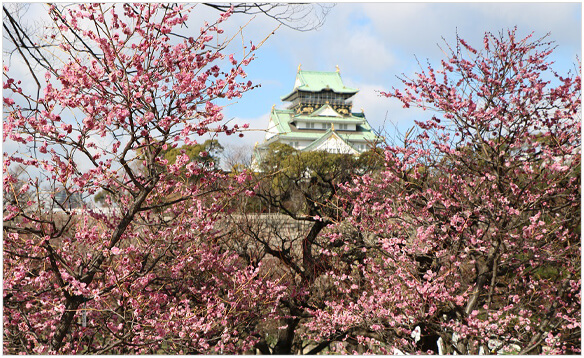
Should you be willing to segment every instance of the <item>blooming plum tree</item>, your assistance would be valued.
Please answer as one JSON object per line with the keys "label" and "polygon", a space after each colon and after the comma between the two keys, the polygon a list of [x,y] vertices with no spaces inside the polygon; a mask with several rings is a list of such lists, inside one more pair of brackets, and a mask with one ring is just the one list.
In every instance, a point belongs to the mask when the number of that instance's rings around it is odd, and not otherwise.
{"label": "blooming plum tree", "polygon": [[[244,49],[243,59],[223,54],[230,38],[223,39],[220,23],[228,19],[231,11],[224,12],[215,23],[204,25],[195,37],[177,35],[193,7],[152,4],[84,4],[63,9],[52,6],[49,11],[54,24],[46,38],[60,46],[44,53],[49,65],[43,82],[32,72],[41,92],[29,94],[4,66],[4,143],[9,149],[4,154],[4,192],[18,198],[27,192],[30,199],[11,202],[4,206],[4,353],[74,353],[136,353],[243,352],[258,340],[245,328],[255,320],[266,318],[281,295],[282,287],[259,276],[258,267],[249,266],[216,244],[213,214],[221,208],[211,186],[220,174],[190,161],[186,153],[180,153],[172,165],[160,153],[182,144],[195,144],[198,137],[211,131],[233,134],[238,128],[224,125],[219,101],[237,98],[254,86],[245,77],[244,67],[253,59],[254,44]],[[86,197],[102,190],[114,210],[106,214],[86,208],[71,210],[56,200],[57,192]],[[10,170],[15,164],[25,167],[29,176],[21,186]],[[180,176],[198,176],[199,181],[180,181]],[[49,193],[44,201],[42,191]]]}
{"label": "blooming plum tree", "polygon": [[[381,154],[382,168],[365,165],[372,170],[353,171],[327,153],[300,153],[287,146],[274,146],[261,164],[260,182],[240,180],[250,200],[237,202],[247,208],[254,199],[278,214],[265,219],[236,210],[230,246],[251,262],[269,262],[286,287],[287,296],[278,303],[271,330],[258,326],[266,332],[256,346],[262,353],[419,353],[434,352],[466,354],[491,353],[576,353],[580,352],[580,269],[580,76],[571,74],[564,77],[552,71],[547,59],[553,49],[547,39],[516,38],[516,29],[497,35],[486,33],[480,52],[459,38],[439,70],[423,69],[414,79],[402,78],[406,89],[384,94],[403,101],[405,107],[415,106],[435,112],[430,119],[417,121],[417,129],[408,132],[402,145],[386,145],[383,151],[370,152],[374,160]],[[306,223],[290,231],[290,218]],[[355,166],[354,158],[346,157],[341,162]]]}
{"label": "blooming plum tree", "polygon": [[[402,77],[405,89],[382,93],[387,97],[400,99],[406,107],[417,107],[435,112],[430,119],[417,121],[417,132],[409,131],[402,145],[387,146],[385,150],[385,169],[377,175],[364,175],[343,186],[348,193],[347,220],[364,235],[371,238],[363,249],[368,254],[364,263],[354,266],[351,274],[332,274],[338,288],[322,308],[312,310],[313,319],[307,325],[313,338],[318,341],[332,340],[341,332],[362,329],[354,338],[376,352],[421,352],[409,334],[418,326],[422,327],[422,336],[440,338],[445,353],[472,354],[495,352],[564,354],[581,352],[581,254],[580,231],[581,79],[578,74],[558,75],[547,60],[554,47],[546,39],[518,38],[514,29],[498,35],[486,33],[481,49],[476,49],[458,37],[455,47],[448,47],[440,70],[436,70],[430,65],[412,78]],[[344,245],[330,254],[333,258],[351,247],[354,238],[343,235]]]}
{"label": "blooming plum tree", "polygon": [[[331,271],[337,272],[349,269],[353,261],[363,259],[362,254],[357,245],[351,245],[351,249],[339,255],[340,261],[330,260],[325,253],[328,249],[340,247],[341,241],[332,240],[325,234],[331,225],[344,221],[343,210],[338,207],[339,193],[339,184],[349,181],[353,176],[373,171],[383,166],[382,156],[372,151],[357,157],[350,154],[328,153],[324,151],[300,151],[281,143],[272,143],[264,151],[257,166],[259,170],[249,175],[248,179],[238,184],[243,188],[231,203],[230,208],[231,214],[224,221],[228,233],[225,237],[225,244],[251,263],[262,262],[273,269],[269,274],[277,276],[288,289],[268,327],[262,322],[262,328],[265,332],[256,347],[264,354],[317,354],[328,348],[328,344],[321,344],[306,336],[306,323],[312,320],[310,309],[316,307],[323,307],[325,301],[330,298],[328,290],[335,286],[328,276]],[[338,337],[339,342],[347,335]]]}
{"label": "blooming plum tree", "polygon": [[[4,144],[13,149],[4,153],[4,192],[12,199],[4,204],[4,353],[244,353],[256,348],[263,353],[367,352],[389,354],[397,352],[420,353],[430,349],[447,353],[578,353],[581,349],[580,138],[581,80],[577,74],[557,75],[548,59],[554,44],[544,39],[516,38],[516,29],[497,35],[486,33],[480,51],[459,38],[438,71],[429,66],[411,78],[403,77],[404,89],[383,94],[435,113],[429,119],[417,121],[417,130],[408,132],[402,145],[387,145],[361,158],[320,153],[302,153],[280,146],[259,175],[239,171],[230,178],[180,152],[179,146],[197,146],[196,138],[211,131],[234,133],[238,129],[225,126],[217,100],[237,98],[252,87],[243,69],[253,57],[253,45],[240,61],[222,54],[230,39],[214,45],[229,11],[215,23],[204,26],[196,38],[176,34],[188,16],[189,8],[150,4],[100,5],[86,4],[65,10],[50,8],[55,25],[48,38],[60,44],[60,61],[48,67],[41,94],[30,94],[4,69],[4,119]],[[236,231],[226,223],[224,210],[246,196],[306,223],[307,231],[294,236],[251,226],[259,218],[233,213],[239,221]],[[57,197],[89,196],[99,192],[113,210],[107,213],[87,209],[68,209]],[[25,168],[30,178],[10,174],[14,166]],[[174,163],[163,156],[172,150]],[[365,170],[346,169],[356,163]]]}

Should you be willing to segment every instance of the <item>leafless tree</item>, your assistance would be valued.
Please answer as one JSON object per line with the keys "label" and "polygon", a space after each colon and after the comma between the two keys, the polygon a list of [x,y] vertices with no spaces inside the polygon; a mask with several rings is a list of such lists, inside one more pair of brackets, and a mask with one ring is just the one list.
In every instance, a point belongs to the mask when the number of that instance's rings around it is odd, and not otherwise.
{"label": "leafless tree", "polygon": [[229,171],[237,171],[238,169],[247,168],[251,165],[252,157],[252,149],[249,145],[244,145],[226,144],[223,151],[221,155],[221,161],[223,168]]}
{"label": "leafless tree", "polygon": [[227,11],[232,5],[234,8],[234,13],[241,13],[251,15],[262,14],[271,18],[277,21],[283,25],[298,31],[311,31],[319,28],[324,24],[326,17],[335,4],[333,3],[203,3],[205,5],[221,11]]}
{"label": "leafless tree", "polygon": [[[298,31],[311,31],[319,28],[324,24],[326,17],[334,6],[334,3],[204,3],[202,4],[219,11],[226,11],[233,6],[234,13],[252,15],[261,14],[273,19],[283,25]],[[14,45],[7,50],[3,49],[5,53],[11,54],[18,52],[25,60],[30,68],[34,63],[48,70],[51,64],[40,49],[52,45],[48,43],[40,44],[36,37],[40,23],[28,24],[22,21],[26,15],[31,5],[30,3],[9,3],[3,5],[3,37],[5,41]],[[67,4],[59,4],[60,9],[66,8]],[[32,63],[28,63],[27,56]],[[35,81],[38,82],[35,76]]]}

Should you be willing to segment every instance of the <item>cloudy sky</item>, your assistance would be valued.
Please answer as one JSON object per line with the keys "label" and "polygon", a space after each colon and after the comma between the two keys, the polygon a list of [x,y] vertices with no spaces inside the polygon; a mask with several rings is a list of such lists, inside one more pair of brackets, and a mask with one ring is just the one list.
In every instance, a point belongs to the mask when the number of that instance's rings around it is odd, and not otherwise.
{"label": "cloudy sky", "polygon": [[[480,46],[485,31],[496,33],[517,26],[519,35],[524,36],[532,32],[536,38],[548,33],[558,46],[552,57],[559,73],[566,73],[581,58],[582,30],[582,6],[580,2],[549,3],[518,2],[514,3],[452,3],[420,2],[384,3],[342,2],[337,4],[327,3],[326,7],[332,7],[326,17],[324,25],[316,30],[303,32],[281,26],[256,53],[256,59],[247,67],[248,79],[262,87],[247,93],[235,103],[225,108],[226,117],[239,124],[247,123],[258,131],[246,133],[245,138],[221,137],[219,142],[236,147],[247,146],[251,148],[255,142],[263,139],[271,107],[284,108],[285,104],[280,101],[280,96],[289,93],[293,86],[298,65],[305,70],[334,71],[337,64],[340,68],[341,75],[346,85],[360,89],[354,101],[354,110],[359,111],[362,107],[373,128],[390,135],[397,128],[403,133],[413,125],[413,119],[427,114],[404,108],[397,101],[379,97],[378,91],[401,87],[397,75],[412,75],[418,68],[416,57],[423,62],[427,59],[433,64],[438,64],[443,55],[438,45],[444,44],[443,39],[453,44],[457,33],[472,45]],[[279,25],[276,21],[258,14],[243,31],[245,41],[259,42]],[[189,28],[196,32],[204,21],[213,21],[219,16],[217,11],[199,4],[190,16]],[[231,35],[250,20],[250,16],[236,14],[222,25],[226,35]],[[43,5],[35,4],[29,10],[27,18],[32,19],[43,13]],[[236,58],[241,58],[241,41],[235,41],[229,51],[234,53]],[[25,70],[22,64],[11,63],[11,71]]]}
{"label": "cloudy sky", "polygon": [[[256,60],[249,65],[247,70],[250,80],[263,86],[246,94],[236,104],[226,108],[226,116],[238,123],[250,123],[252,128],[266,129],[270,107],[284,108],[285,104],[280,101],[280,96],[286,94],[292,89],[298,65],[302,64],[303,70],[333,71],[338,64],[345,84],[361,89],[354,102],[354,109],[363,108],[373,128],[393,132],[397,126],[402,132],[412,126],[414,117],[422,114],[410,109],[403,109],[397,101],[379,97],[377,91],[399,87],[398,74],[412,75],[418,68],[415,56],[423,62],[428,58],[432,64],[438,64],[443,55],[438,45],[443,43],[443,38],[452,44],[457,33],[471,44],[479,46],[486,30],[494,33],[517,26],[519,35],[526,35],[532,32],[537,38],[548,33],[558,46],[553,56],[560,74],[573,67],[581,55],[582,31],[582,8],[580,2],[564,3],[375,3],[337,3],[330,11],[323,26],[314,31],[300,32],[281,26],[258,52]],[[258,15],[244,31],[246,39],[257,42],[277,26],[276,21]],[[245,16],[233,16],[226,24],[226,33],[250,20]],[[263,139],[263,132],[249,133],[237,142],[250,145]],[[213,12],[201,6],[193,17],[214,17]],[[226,138],[220,141],[232,141]]]}

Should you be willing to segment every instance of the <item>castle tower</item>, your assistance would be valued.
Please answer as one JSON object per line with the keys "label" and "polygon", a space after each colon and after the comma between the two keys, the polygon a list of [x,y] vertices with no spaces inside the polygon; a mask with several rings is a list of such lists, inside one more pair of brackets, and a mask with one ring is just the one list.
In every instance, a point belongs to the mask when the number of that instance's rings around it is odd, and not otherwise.
{"label": "castle tower", "polygon": [[303,71],[299,66],[294,85],[291,92],[281,97],[282,101],[289,102],[288,108],[282,110],[272,107],[266,135],[263,142],[256,147],[259,152],[273,142],[278,142],[286,144],[303,151],[322,150],[334,153],[358,154],[368,149],[368,143],[375,141],[376,137],[367,121],[363,112],[353,113],[352,108],[352,98],[358,93],[357,89],[346,87],[343,82],[338,67],[336,72]]}

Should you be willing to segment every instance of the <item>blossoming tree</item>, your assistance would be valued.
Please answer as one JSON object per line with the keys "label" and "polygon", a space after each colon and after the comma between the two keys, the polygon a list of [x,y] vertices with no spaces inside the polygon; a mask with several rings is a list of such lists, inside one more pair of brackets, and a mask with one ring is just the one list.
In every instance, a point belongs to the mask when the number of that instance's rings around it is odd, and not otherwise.
{"label": "blossoming tree", "polygon": [[[581,161],[581,80],[578,74],[561,75],[553,71],[548,58],[554,47],[546,39],[516,38],[516,29],[497,35],[485,33],[483,46],[478,50],[458,37],[455,47],[446,48],[447,57],[437,71],[430,65],[412,78],[403,77],[404,90],[395,89],[383,95],[401,100],[405,107],[417,107],[433,112],[427,120],[419,119],[416,130],[409,131],[401,145],[389,145],[385,151],[386,168],[380,174],[358,177],[343,187],[349,194],[347,220],[368,240],[362,249],[367,252],[367,261],[353,267],[352,274],[333,274],[338,289],[331,292],[324,308],[311,310],[314,317],[308,324],[311,337],[317,341],[333,340],[338,333],[360,331],[352,336],[375,352],[423,352],[430,348],[435,352],[469,354],[505,352],[563,354],[580,352],[581,317],[580,169]],[[330,233],[331,240],[341,240],[346,244],[329,254],[335,258],[356,242],[355,236]],[[415,344],[416,326],[422,339]]]}
{"label": "blossoming tree", "polygon": [[[299,189],[320,187],[318,201],[310,191],[304,191],[311,228],[304,241],[281,237],[279,248],[257,230],[261,261],[236,254],[238,237],[225,237],[224,209],[243,195],[267,200],[261,189],[278,183],[258,183],[244,172],[229,179],[181,152],[171,164],[162,154],[183,145],[195,145],[198,137],[211,131],[234,133],[237,129],[224,126],[218,100],[237,98],[252,87],[242,68],[253,58],[253,44],[239,61],[222,53],[229,40],[217,41],[229,12],[200,29],[198,37],[183,36],[179,30],[187,19],[189,8],[150,4],[88,5],[62,10],[52,6],[53,32],[47,34],[51,52],[41,52],[48,70],[44,80],[32,76],[41,91],[30,93],[4,69],[4,192],[7,199],[4,206],[4,353],[245,353],[254,348],[263,353],[375,352],[379,353],[440,351],[465,354],[485,352],[580,353],[580,145],[580,76],[556,74],[547,59],[554,47],[546,39],[516,38],[516,31],[486,36],[480,51],[459,39],[438,71],[429,66],[413,78],[403,78],[405,89],[384,94],[436,113],[407,134],[402,145],[387,145],[382,153],[383,169],[357,173],[341,186],[326,175],[306,179],[303,167],[292,178]],[[112,210],[102,211],[68,205],[73,199],[99,193]],[[266,333],[276,330],[278,337],[271,343]],[[15,165],[26,170],[16,178]],[[315,156],[314,166],[327,164]]]}
{"label": "blossoming tree", "polygon": [[[280,188],[281,197],[267,196],[266,187],[247,181],[248,193],[269,205],[280,204],[280,212],[299,219],[281,200],[293,199],[293,193],[281,190],[289,183],[305,187],[308,201],[302,208],[316,208],[303,220],[319,224],[293,236],[283,224],[269,226],[252,215],[238,228],[250,238],[242,248],[261,256],[277,259],[289,292],[277,309],[279,340],[258,342],[262,352],[313,353],[325,352],[420,353],[424,352],[469,354],[488,353],[576,353],[581,350],[580,297],[580,145],[580,76],[572,74],[563,77],[553,71],[548,59],[554,45],[545,39],[517,38],[515,29],[498,35],[487,33],[480,51],[459,38],[438,71],[429,66],[412,79],[403,77],[404,89],[384,94],[402,101],[405,107],[417,106],[434,113],[426,120],[420,119],[400,144],[386,145],[383,154],[384,169],[356,173],[351,180],[327,192],[328,197],[317,197],[326,174],[310,179],[310,163],[294,163],[291,148],[278,148],[276,155],[281,156],[261,172],[271,178],[265,185]],[[344,169],[337,179],[350,172]]]}
{"label": "blossoming tree", "polygon": [[[4,353],[131,353],[244,352],[257,340],[244,328],[255,320],[265,317],[278,298],[281,287],[258,276],[258,268],[245,265],[236,257],[215,244],[213,226],[220,203],[214,194],[217,172],[189,160],[185,153],[178,155],[172,166],[159,153],[178,145],[195,143],[198,137],[211,131],[234,133],[237,129],[222,125],[221,107],[215,101],[236,98],[253,87],[242,70],[253,58],[254,46],[250,44],[239,61],[222,53],[230,40],[221,36],[219,25],[231,15],[228,10],[215,23],[207,24],[193,37],[179,34],[192,8],[154,4],[86,4],[62,9],[52,6],[49,13],[55,25],[47,30],[46,41],[59,46],[39,50],[48,65],[44,81],[32,74],[41,91],[28,94],[4,67],[4,145],[4,193],[29,200],[16,200],[4,206]],[[64,204],[71,197],[86,197],[102,190],[113,210],[102,212],[83,207],[74,209]],[[17,178],[9,173],[12,165],[24,167],[29,176]],[[180,177],[198,176],[198,181],[180,181]]]}

